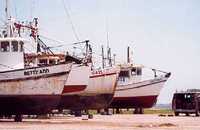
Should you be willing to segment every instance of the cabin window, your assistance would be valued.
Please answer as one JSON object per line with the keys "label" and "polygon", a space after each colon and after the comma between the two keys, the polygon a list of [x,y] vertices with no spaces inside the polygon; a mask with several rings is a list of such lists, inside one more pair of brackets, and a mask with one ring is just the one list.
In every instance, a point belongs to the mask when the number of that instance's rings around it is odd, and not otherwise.
{"label": "cabin window", "polygon": [[40,59],[39,62],[40,65],[47,65],[47,59]]}
{"label": "cabin window", "polygon": [[129,77],[129,71],[120,71],[119,76],[120,77]]}
{"label": "cabin window", "polygon": [[141,68],[137,68],[136,71],[137,75],[142,75],[142,69]]}
{"label": "cabin window", "polygon": [[132,68],[131,71],[131,75],[136,75],[136,68]]}
{"label": "cabin window", "polygon": [[23,52],[24,50],[23,46],[24,44],[21,40],[19,44],[20,46],[20,52]]}
{"label": "cabin window", "polygon": [[10,50],[10,46],[8,41],[2,41],[1,44],[1,51],[4,52],[9,52]]}
{"label": "cabin window", "polygon": [[56,64],[56,60],[52,59],[50,60],[49,61],[50,66],[51,65]]}
{"label": "cabin window", "polygon": [[129,71],[120,71],[118,80],[121,81],[125,82],[128,77],[129,79]]}
{"label": "cabin window", "polygon": [[18,52],[18,41],[12,41],[11,46],[12,53],[13,52]]}
{"label": "cabin window", "polygon": [[142,69],[138,67],[134,67],[133,69],[132,67],[131,74],[134,75],[142,75]]}

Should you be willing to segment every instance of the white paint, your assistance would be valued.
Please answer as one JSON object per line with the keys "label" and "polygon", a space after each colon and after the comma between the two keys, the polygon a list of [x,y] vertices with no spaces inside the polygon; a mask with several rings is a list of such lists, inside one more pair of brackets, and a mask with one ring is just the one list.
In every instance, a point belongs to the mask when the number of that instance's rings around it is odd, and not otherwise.
{"label": "white paint", "polygon": [[[17,70],[9,72],[0,73],[0,95],[27,95],[46,94],[61,94],[63,90],[64,86],[64,84],[66,81],[68,77],[68,75],[67,73],[63,75],[59,76],[46,77],[36,79],[38,78],[36,77],[41,76],[46,76],[50,74],[54,74],[59,73],[70,71],[71,67],[71,64],[59,64],[61,65],[56,65],[45,67],[32,68],[30,69]],[[25,75],[24,74],[25,71],[35,71],[33,70],[39,71],[44,69],[48,69],[49,70],[48,73],[37,74]],[[32,77],[37,78],[35,79],[31,79],[21,80],[24,78],[29,78]],[[17,81],[12,81],[12,80],[16,80],[14,79],[20,79]],[[11,80],[11,81],[8,82],[3,80]]]}
{"label": "white paint", "polygon": [[[9,70],[20,69],[24,68],[24,53],[23,51],[19,51],[20,46],[18,46],[18,51],[16,52],[12,52],[11,46],[11,42],[14,41],[19,41],[17,42],[24,41],[24,39],[17,37],[15,38],[0,38],[0,72]],[[1,49],[1,42],[3,42],[4,41],[8,41],[9,43],[9,51],[7,52],[3,52]]]}
{"label": "white paint", "polygon": [[160,75],[160,73],[158,76],[158,72],[156,73],[157,77],[149,78],[143,78],[145,79],[141,78],[145,76],[142,76],[146,74],[142,73],[138,74],[137,73],[136,71],[131,71],[137,68],[142,70],[144,68],[142,65],[128,64],[124,64],[122,65],[118,65],[121,67],[121,71],[125,71],[129,74],[125,76],[123,75],[120,76],[118,81],[116,91],[114,97],[134,97],[149,96],[153,96],[151,95],[157,96],[159,95],[161,90],[163,87],[165,82],[167,81],[168,77],[164,77],[166,76],[166,73]]}
{"label": "white paint", "polygon": [[[129,84],[123,85],[117,85],[117,87],[114,97],[135,97],[146,96],[150,96],[154,95],[158,96],[160,92],[163,87],[165,82],[166,82],[167,78],[163,77],[159,77],[161,78],[154,79],[143,81],[136,83]],[[141,86],[143,87],[140,87]]]}
{"label": "white paint", "polygon": [[[66,85],[87,85],[86,89],[80,92],[65,93],[64,95],[69,95],[76,94],[84,96],[90,96],[100,94],[114,94],[116,88],[116,84],[118,76],[118,70],[115,68],[110,68],[99,71],[100,70],[91,70],[91,66],[90,65],[88,66],[81,66],[72,68],[71,72],[75,74],[71,74],[70,72],[69,80],[70,82],[67,81]],[[102,73],[96,73],[97,71]],[[92,78],[91,76],[96,76]],[[112,75],[109,75],[110,74]]]}
{"label": "white paint", "polygon": [[91,71],[91,68],[87,66],[83,65],[79,65],[75,64],[71,66],[73,67],[72,68],[67,81],[65,84],[66,85],[86,85],[86,87],[89,83],[89,76],[91,75],[89,75]]}

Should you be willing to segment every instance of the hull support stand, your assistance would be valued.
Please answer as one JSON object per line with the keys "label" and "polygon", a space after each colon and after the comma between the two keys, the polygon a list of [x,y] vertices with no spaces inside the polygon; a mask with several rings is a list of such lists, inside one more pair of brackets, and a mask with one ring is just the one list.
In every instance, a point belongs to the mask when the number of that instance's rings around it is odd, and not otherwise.
{"label": "hull support stand", "polygon": [[22,115],[15,115],[14,121],[17,122],[22,122]]}
{"label": "hull support stand", "polygon": [[143,108],[139,107],[141,108],[135,108],[134,113],[135,114],[144,114],[144,112]]}

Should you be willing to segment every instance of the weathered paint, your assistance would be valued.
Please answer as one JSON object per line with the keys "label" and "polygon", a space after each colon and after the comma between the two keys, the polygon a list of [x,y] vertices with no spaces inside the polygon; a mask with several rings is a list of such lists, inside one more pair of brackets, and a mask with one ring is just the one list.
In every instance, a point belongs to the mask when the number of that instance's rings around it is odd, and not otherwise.
{"label": "weathered paint", "polygon": [[22,69],[3,72],[0,72],[0,106],[0,114],[40,114],[49,112],[53,109],[57,108],[58,105],[60,101],[62,90],[63,92],[64,85],[68,77],[69,72],[71,68],[71,64],[58,64],[60,65],[55,65],[43,67],[38,67],[26,69]]}
{"label": "weathered paint", "polygon": [[[25,95],[48,94],[61,94],[69,72],[70,70],[70,64],[63,64],[59,65],[43,67],[40,67],[27,69],[23,69],[14,71],[1,72],[0,75],[0,95]],[[34,72],[39,72],[37,73],[32,73]]]}
{"label": "weathered paint", "polygon": [[66,109],[80,110],[89,109],[100,109],[108,107],[108,106],[113,98],[113,94],[99,94],[87,96],[80,95],[76,94],[78,95],[68,95],[62,96],[59,108]]}
{"label": "weathered paint", "polygon": [[21,114],[25,114],[29,115],[34,114],[38,115],[39,114],[43,114],[50,113],[52,109],[56,109],[61,97],[61,95],[1,95],[0,98],[0,115],[12,115]]}
{"label": "weathered paint", "polygon": [[[68,80],[65,86],[74,85],[74,86],[79,85],[83,85],[87,86],[84,90],[75,92],[67,93],[63,93],[60,105],[60,108],[71,109],[98,109],[107,107],[110,104],[114,94],[116,87],[116,86],[118,75],[117,69],[113,68],[102,71],[100,72],[102,73],[96,73],[93,69],[92,71],[90,66],[75,66],[77,67],[72,67]],[[82,79],[80,80],[76,81],[78,80],[76,79]],[[75,98],[73,100],[72,96],[73,97]]]}
{"label": "weathered paint", "polygon": [[85,85],[64,85],[64,89],[63,89],[62,93],[69,93],[83,91],[85,89],[86,89],[87,86]]}

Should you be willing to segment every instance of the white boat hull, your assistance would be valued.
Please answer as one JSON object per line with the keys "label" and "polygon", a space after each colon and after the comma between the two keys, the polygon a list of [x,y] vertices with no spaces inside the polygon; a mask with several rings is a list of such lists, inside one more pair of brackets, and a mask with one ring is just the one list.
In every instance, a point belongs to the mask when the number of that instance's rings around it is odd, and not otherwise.
{"label": "white boat hull", "polygon": [[51,110],[56,108],[60,100],[62,91],[63,91],[64,85],[68,77],[69,72],[71,68],[71,64],[58,64],[60,65],[55,65],[42,67],[38,67],[26,69],[22,69],[3,72],[0,72],[0,114],[41,114],[46,113],[51,111]]}
{"label": "white boat hull", "polygon": [[110,71],[100,72],[96,72],[90,70],[92,69],[88,66],[83,66],[76,68],[76,71],[71,71],[69,76],[68,81],[65,85],[65,87],[62,98],[60,107],[66,109],[80,110],[83,109],[98,109],[107,107],[111,102],[113,98],[116,86],[118,75],[117,71],[113,69],[108,70]]}
{"label": "white boat hull", "polygon": [[149,108],[153,106],[157,101],[157,98],[160,93],[160,92],[163,87],[165,82],[167,81],[168,77],[162,77],[154,79],[153,79],[140,82],[136,83],[129,84],[123,85],[119,85],[117,86],[113,101],[112,100],[111,107],[116,108]]}

